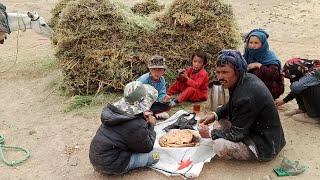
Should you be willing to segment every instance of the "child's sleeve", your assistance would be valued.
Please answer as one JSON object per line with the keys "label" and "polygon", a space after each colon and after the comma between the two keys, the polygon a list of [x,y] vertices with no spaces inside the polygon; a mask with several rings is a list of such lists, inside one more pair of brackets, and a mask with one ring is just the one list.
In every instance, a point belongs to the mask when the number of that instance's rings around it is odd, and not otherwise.
{"label": "child's sleeve", "polygon": [[166,82],[164,78],[162,77],[161,76],[160,88],[158,94],[158,96],[157,101],[162,103],[163,102],[163,98],[167,95],[166,92]]}
{"label": "child's sleeve", "polygon": [[194,79],[188,78],[187,82],[187,86],[193,87],[194,88],[199,89],[203,87],[207,86],[209,80],[208,75],[205,71],[201,71],[198,76]]}
{"label": "child's sleeve", "polygon": [[291,91],[284,99],[283,97],[283,101],[286,103],[294,99],[295,98],[295,94]]}

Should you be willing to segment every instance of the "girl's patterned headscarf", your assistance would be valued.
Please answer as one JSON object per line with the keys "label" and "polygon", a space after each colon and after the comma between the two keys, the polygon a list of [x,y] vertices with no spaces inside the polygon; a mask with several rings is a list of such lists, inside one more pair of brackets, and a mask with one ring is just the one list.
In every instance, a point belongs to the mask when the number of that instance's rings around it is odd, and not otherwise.
{"label": "girl's patterned headscarf", "polygon": [[320,61],[318,60],[312,60],[297,58],[294,58],[287,60],[283,68],[282,73],[284,77],[290,79],[291,82],[297,81],[307,73],[320,68]]}

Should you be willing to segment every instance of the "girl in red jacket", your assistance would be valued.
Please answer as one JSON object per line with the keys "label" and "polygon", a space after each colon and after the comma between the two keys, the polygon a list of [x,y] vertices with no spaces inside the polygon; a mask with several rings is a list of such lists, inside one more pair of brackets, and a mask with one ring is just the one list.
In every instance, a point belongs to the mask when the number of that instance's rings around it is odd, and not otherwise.
{"label": "girl in red jacket", "polygon": [[178,77],[176,81],[170,86],[168,90],[168,94],[167,98],[169,98],[176,93],[180,93],[176,98],[170,101],[169,105],[174,106],[179,103],[181,103],[188,100],[194,102],[199,101],[203,101],[207,100],[208,96],[208,83],[209,79],[208,74],[204,67],[207,63],[206,53],[200,50],[196,50],[192,57],[192,67],[185,69],[180,69]]}

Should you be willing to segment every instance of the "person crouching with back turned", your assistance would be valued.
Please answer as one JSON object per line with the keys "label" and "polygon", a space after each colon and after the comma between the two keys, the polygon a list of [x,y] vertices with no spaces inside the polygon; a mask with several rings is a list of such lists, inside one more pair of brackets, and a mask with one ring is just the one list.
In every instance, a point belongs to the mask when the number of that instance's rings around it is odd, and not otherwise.
{"label": "person crouching with back turned", "polygon": [[154,127],[156,120],[151,111],[149,111],[152,104],[156,101],[158,94],[156,89],[149,85],[145,85],[138,81],[134,81],[127,84],[124,89],[124,97],[115,103],[107,104],[103,109],[101,116],[101,125],[97,131],[90,145],[89,158],[95,170],[102,173],[111,175],[122,174],[134,169],[141,167],[150,166],[158,162],[159,158],[159,153],[152,151],[156,136],[156,132],[154,131]]}

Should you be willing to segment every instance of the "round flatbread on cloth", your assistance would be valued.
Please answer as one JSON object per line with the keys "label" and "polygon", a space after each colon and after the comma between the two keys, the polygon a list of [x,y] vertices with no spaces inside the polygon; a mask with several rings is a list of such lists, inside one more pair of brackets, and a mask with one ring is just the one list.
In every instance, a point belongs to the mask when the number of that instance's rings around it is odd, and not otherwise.
{"label": "round flatbread on cloth", "polygon": [[197,146],[199,145],[200,137],[195,131],[187,129],[179,130],[181,129],[175,129],[170,131],[161,137],[160,136],[159,143],[161,147],[190,147]]}

